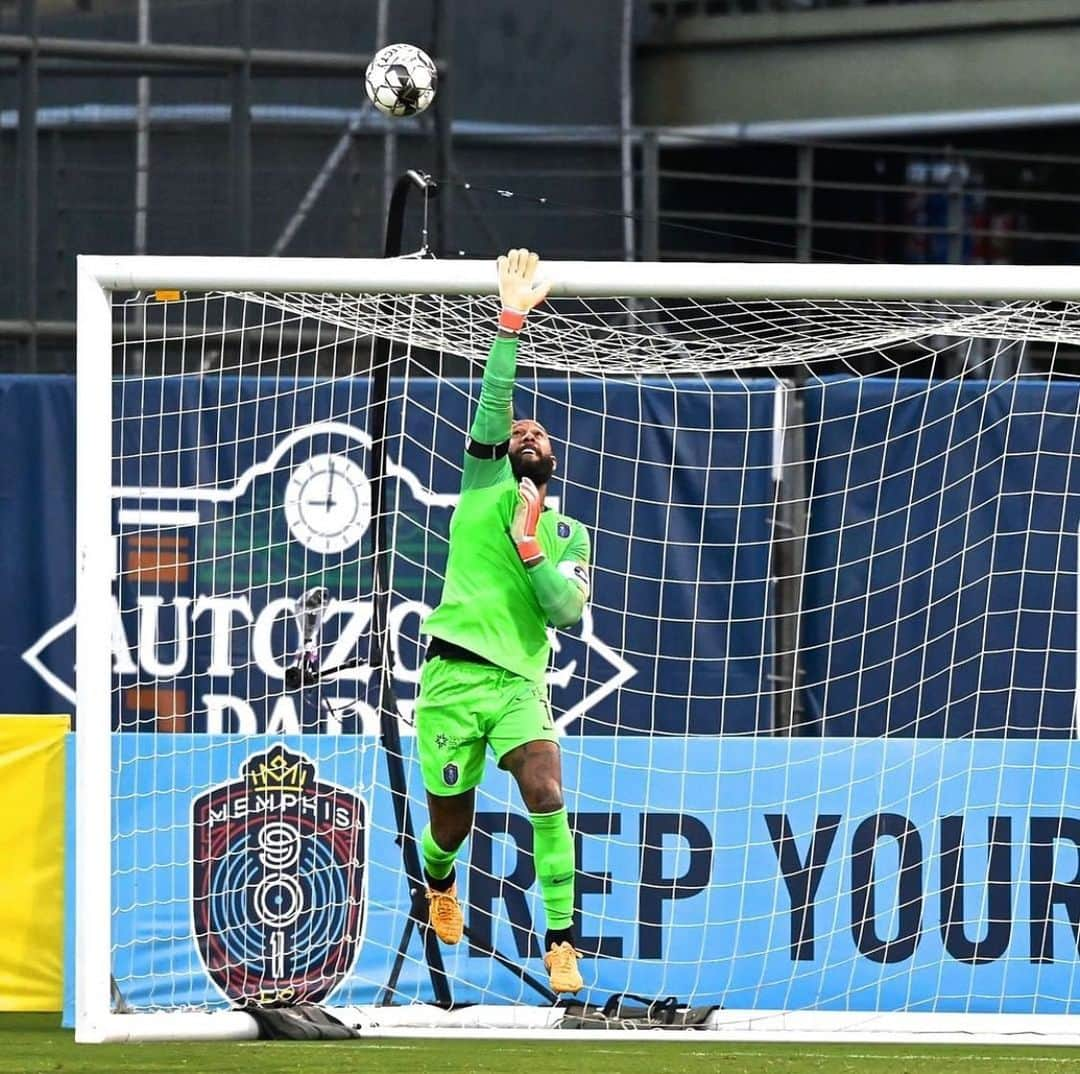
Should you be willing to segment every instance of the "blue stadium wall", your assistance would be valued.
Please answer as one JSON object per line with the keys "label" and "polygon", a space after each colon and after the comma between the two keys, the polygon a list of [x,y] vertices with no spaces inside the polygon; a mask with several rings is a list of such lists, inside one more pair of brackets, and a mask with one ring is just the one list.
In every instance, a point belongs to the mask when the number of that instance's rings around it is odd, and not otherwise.
{"label": "blue stadium wall", "polygon": [[[842,736],[1074,736],[1080,468],[1075,466],[1080,387],[1066,382],[951,383],[839,378],[804,388],[809,495],[807,565],[800,630],[805,684],[801,698],[814,733]],[[360,679],[344,682],[332,729],[315,700],[282,699],[281,664],[291,644],[285,603],[308,584],[326,584],[342,604],[327,626],[327,642],[343,651],[361,640],[370,611],[371,561],[367,539],[340,553],[322,555],[297,542],[280,507],[290,475],[313,456],[337,452],[365,466],[366,380],[278,382],[271,399],[254,379],[188,377],[116,385],[118,507],[136,519],[156,510],[194,509],[198,522],[165,533],[127,522],[117,555],[121,574],[115,725],[129,730],[361,732],[370,713]],[[594,611],[584,627],[560,637],[552,697],[569,733],[755,733],[771,728],[772,625],[771,540],[774,387],[771,382],[689,381],[679,387],[581,380],[534,384],[536,411],[564,448],[564,507],[594,532]],[[0,581],[17,613],[0,619],[0,663],[12,711],[54,712],[73,705],[75,383],[63,377],[4,377],[0,379],[0,532],[6,534]],[[470,394],[465,382],[412,381],[404,429],[400,384],[390,408],[391,458],[403,476],[389,485],[394,516],[394,634],[399,695],[407,707],[416,685],[419,618],[435,601]],[[134,489],[163,489],[153,503]]]}

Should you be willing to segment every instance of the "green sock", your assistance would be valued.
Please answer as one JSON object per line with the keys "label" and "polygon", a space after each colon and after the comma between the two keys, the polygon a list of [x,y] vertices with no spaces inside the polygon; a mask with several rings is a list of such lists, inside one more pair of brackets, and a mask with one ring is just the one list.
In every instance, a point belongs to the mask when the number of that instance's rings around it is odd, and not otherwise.
{"label": "green sock", "polygon": [[575,876],[574,843],[570,830],[566,808],[551,813],[528,815],[534,831],[534,861],[546,914],[548,930],[572,928],[574,905],[574,882]]}
{"label": "green sock", "polygon": [[447,851],[440,847],[432,835],[429,823],[423,829],[420,841],[424,867],[429,876],[436,880],[442,880],[448,877],[453,871],[456,858],[460,847]]}

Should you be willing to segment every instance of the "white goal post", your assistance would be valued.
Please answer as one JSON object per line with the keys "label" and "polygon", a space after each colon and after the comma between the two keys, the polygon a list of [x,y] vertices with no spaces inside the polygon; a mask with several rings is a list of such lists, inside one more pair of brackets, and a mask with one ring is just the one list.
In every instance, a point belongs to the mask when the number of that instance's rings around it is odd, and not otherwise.
{"label": "white goal post", "polygon": [[[1080,352],[1080,267],[543,262],[553,290],[522,338],[528,404],[554,414],[568,443],[563,510],[584,512],[600,557],[589,636],[564,639],[566,770],[590,879],[581,908],[605,948],[586,984],[715,1006],[702,1038],[1080,1044],[1073,971],[1080,960],[1080,820],[1076,701],[1080,408],[1070,355]],[[399,862],[380,859],[397,831],[377,745],[377,717],[354,698],[319,696],[308,726],[302,706],[279,705],[284,604],[330,572],[344,652],[352,584],[380,597],[363,558],[364,521],[321,534],[263,516],[303,467],[349,457],[364,490],[376,338],[393,344],[388,469],[420,506],[388,509],[397,556],[438,558],[455,492],[445,451],[462,442],[474,382],[418,375],[449,354],[476,376],[489,342],[495,273],[492,261],[83,256],[78,259],[76,748],[75,1023],[78,1041],[255,1037],[256,1022],[230,998],[231,964],[201,990],[204,914],[251,893],[196,889],[193,810],[217,808],[245,777],[280,796],[295,785],[269,770],[275,742],[359,811],[352,850],[366,870],[337,958],[372,953],[363,987],[343,964],[328,999],[365,1035],[558,1034],[561,1014],[479,953],[453,955],[445,974],[474,1007],[447,1013],[426,1004],[427,964],[414,941],[400,985],[383,988],[409,898]],[[482,927],[491,944],[525,942],[519,916],[534,906],[512,847],[516,806],[501,783],[480,804],[491,826],[468,875],[490,887]],[[403,584],[393,646],[410,691],[416,612],[438,598],[426,576]],[[186,556],[183,588],[149,592],[167,561],[129,529],[136,514]],[[229,540],[265,524],[268,563],[253,567]],[[340,382],[321,376],[317,355],[351,349],[354,365]],[[139,780],[158,748],[177,790]],[[161,364],[112,378],[127,353],[155,351]],[[142,855],[158,844],[171,872],[155,882]],[[160,923],[134,897],[172,907]],[[128,606],[116,591],[124,570],[133,574]],[[298,458],[297,427],[317,446]],[[313,746],[349,735],[370,745]],[[149,977],[176,972],[168,989]]]}

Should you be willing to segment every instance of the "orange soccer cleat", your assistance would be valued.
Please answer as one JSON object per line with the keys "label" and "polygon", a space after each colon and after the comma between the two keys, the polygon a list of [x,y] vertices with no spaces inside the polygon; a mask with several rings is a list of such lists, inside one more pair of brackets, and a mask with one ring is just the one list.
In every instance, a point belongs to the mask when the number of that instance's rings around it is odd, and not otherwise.
{"label": "orange soccer cleat", "polygon": [[436,934],[443,943],[450,945],[459,943],[463,935],[463,914],[456,895],[456,882],[447,891],[439,891],[429,888],[426,895],[429,906],[429,925],[434,928]]}
{"label": "orange soccer cleat", "polygon": [[548,971],[551,991],[557,994],[578,992],[583,986],[583,980],[577,964],[582,955],[567,941],[557,944],[552,944],[548,952],[543,959],[545,967]]}

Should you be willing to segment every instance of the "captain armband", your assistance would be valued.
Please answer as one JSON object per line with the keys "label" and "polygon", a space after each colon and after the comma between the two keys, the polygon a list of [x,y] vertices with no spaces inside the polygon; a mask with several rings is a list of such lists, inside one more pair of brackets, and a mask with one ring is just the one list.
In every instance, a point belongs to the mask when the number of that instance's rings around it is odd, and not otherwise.
{"label": "captain armband", "polygon": [[492,461],[502,459],[508,454],[509,446],[509,440],[496,444],[490,444],[479,442],[469,436],[466,441],[465,449],[467,454],[479,459]]}

